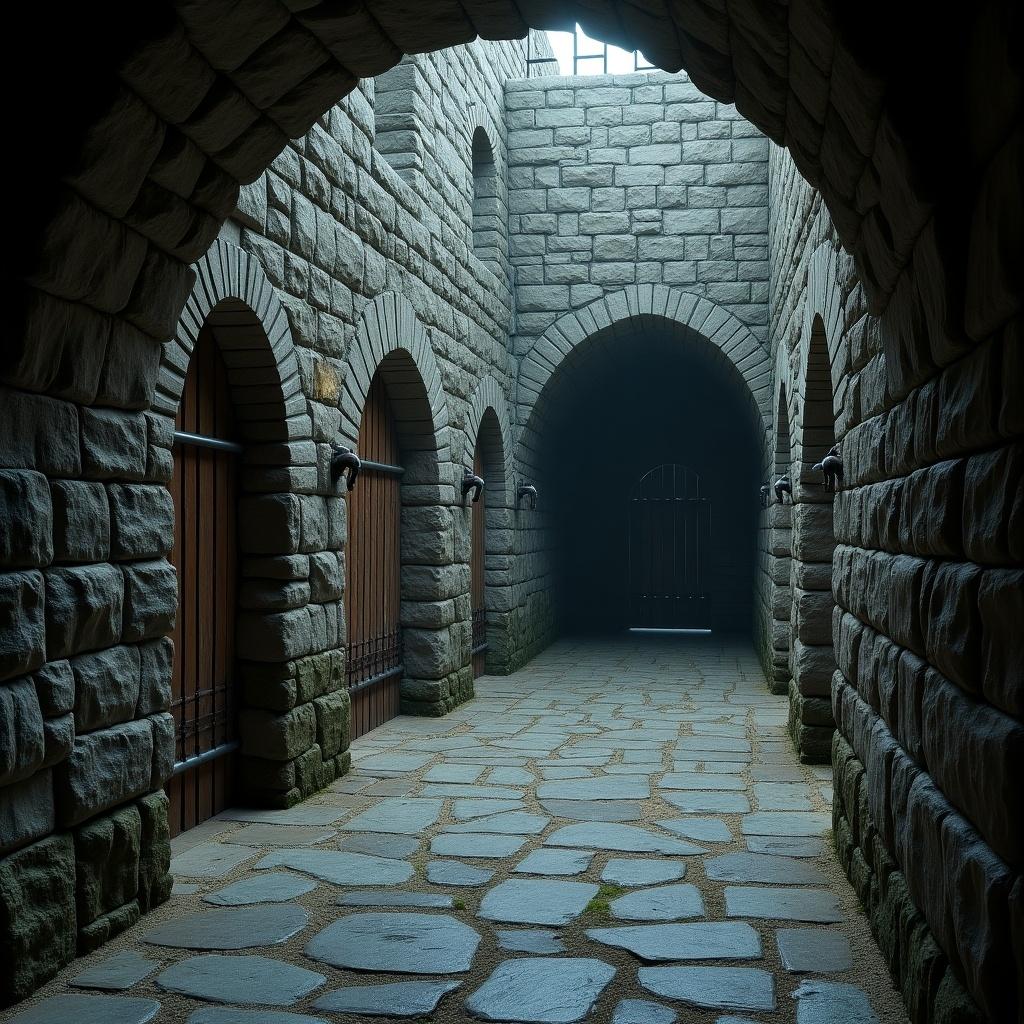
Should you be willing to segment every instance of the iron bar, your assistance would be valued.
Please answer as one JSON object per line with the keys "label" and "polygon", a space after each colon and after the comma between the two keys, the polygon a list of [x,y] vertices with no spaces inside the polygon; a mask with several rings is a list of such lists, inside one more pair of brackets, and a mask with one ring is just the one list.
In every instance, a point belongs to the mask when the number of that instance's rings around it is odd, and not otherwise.
{"label": "iron bar", "polygon": [[239,749],[241,743],[236,740],[219,745],[199,754],[194,755],[173,765],[171,777],[175,777],[201,765],[228,755]]}
{"label": "iron bar", "polygon": [[175,431],[173,437],[176,444],[203,447],[235,454],[240,454],[244,453],[244,447],[238,443],[217,438],[180,431]]}
{"label": "iron bar", "polygon": [[349,694],[355,693],[373,686],[388,679],[402,674],[405,666],[399,665],[396,667],[386,670],[348,687]]}
{"label": "iron bar", "polygon": [[399,466],[363,459],[361,461],[361,470],[368,471],[387,475],[400,476],[404,475],[405,469]]}

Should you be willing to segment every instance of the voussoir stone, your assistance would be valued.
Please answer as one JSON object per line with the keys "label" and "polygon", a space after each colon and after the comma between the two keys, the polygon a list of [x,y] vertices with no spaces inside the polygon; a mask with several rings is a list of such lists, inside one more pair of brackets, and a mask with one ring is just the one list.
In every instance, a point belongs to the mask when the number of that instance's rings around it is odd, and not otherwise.
{"label": "voussoir stone", "polygon": [[401,912],[351,913],[326,927],[306,943],[305,954],[311,958],[337,967],[358,970],[419,974],[450,974],[469,970],[481,936],[475,929],[448,915]]}
{"label": "voussoir stone", "polygon": [[466,1001],[466,1009],[475,1017],[488,1021],[530,1024],[570,1024],[587,1018],[601,993],[615,975],[615,968],[599,960],[568,958],[541,958],[537,957],[506,961],[498,966],[479,989]]}

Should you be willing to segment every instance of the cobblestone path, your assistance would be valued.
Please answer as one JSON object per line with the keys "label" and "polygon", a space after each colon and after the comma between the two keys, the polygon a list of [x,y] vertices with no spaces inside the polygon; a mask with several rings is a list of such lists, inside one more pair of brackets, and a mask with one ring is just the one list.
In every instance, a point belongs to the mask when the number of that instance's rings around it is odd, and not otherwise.
{"label": "cobblestone path", "polygon": [[232,811],[174,840],[172,900],[107,947],[74,963],[13,1015],[18,1024],[138,1024],[151,1020],[197,1024],[308,1024],[404,1017],[422,1020],[642,1024],[742,1024],[747,1021],[849,1024],[904,1022],[905,1017],[855,898],[829,850],[831,770],[798,765],[785,732],[786,700],[768,695],[750,646],[713,638],[637,640],[560,642],[513,676],[478,679],[477,698],[442,720],[400,718],[353,743],[353,771],[322,794],[288,811]]}

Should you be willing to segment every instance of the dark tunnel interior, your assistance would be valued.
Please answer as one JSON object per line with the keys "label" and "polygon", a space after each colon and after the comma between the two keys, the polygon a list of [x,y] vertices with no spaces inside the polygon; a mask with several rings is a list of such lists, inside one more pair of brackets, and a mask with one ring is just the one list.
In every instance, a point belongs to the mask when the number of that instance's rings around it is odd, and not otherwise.
{"label": "dark tunnel interior", "polygon": [[[548,385],[552,400],[545,402],[539,456],[555,570],[555,583],[560,629],[564,634],[613,633],[632,627],[709,628],[717,632],[751,632],[759,502],[760,430],[750,393],[738,370],[708,341],[682,328],[654,328],[589,343],[580,358],[560,367]],[[637,594],[654,590],[656,601],[637,601]],[[639,487],[645,475],[662,466],[685,467],[655,472]],[[663,498],[656,508],[644,495]],[[672,494],[685,496],[671,507]],[[697,493],[703,502],[685,501]]]}

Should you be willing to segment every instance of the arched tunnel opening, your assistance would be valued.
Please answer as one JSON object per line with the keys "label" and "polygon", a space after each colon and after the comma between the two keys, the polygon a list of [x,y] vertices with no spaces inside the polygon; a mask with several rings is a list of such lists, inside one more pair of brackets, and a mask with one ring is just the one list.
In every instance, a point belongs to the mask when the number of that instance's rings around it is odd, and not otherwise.
{"label": "arched tunnel opening", "polygon": [[649,323],[597,334],[580,344],[552,375],[538,403],[533,445],[543,501],[544,543],[547,552],[557,629],[562,635],[615,634],[630,629],[706,630],[750,635],[753,615],[761,444],[761,421],[747,385],[737,367],[705,338],[682,326],[652,319]]}

